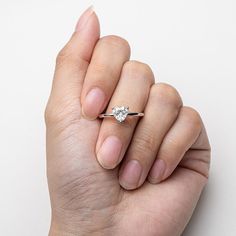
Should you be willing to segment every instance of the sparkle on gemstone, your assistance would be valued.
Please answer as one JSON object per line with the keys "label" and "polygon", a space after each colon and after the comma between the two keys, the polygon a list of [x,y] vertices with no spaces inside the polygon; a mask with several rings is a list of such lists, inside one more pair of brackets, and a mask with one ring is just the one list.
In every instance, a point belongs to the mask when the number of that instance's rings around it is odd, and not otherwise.
{"label": "sparkle on gemstone", "polygon": [[117,121],[122,122],[125,120],[129,111],[129,108],[128,107],[120,106],[122,107],[117,106],[112,108],[112,112]]}

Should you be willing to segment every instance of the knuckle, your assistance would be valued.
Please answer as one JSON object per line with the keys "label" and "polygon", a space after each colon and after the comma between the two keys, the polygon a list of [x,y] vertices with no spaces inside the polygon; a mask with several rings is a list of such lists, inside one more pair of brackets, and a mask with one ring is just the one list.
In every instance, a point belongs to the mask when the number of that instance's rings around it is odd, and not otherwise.
{"label": "knuckle", "polygon": [[49,118],[50,115],[48,114],[50,114],[49,110],[48,105],[47,105],[44,111],[44,120],[47,125]]}
{"label": "knuckle", "polygon": [[164,159],[167,159],[175,156],[178,155],[179,152],[184,149],[184,143],[179,140],[174,138],[173,136],[170,136],[166,138],[165,142],[165,146],[161,149],[160,154]]}
{"label": "knuckle", "polygon": [[112,35],[108,35],[110,36],[105,36],[101,38],[99,44],[103,44],[110,45],[116,47],[120,48],[118,49],[123,49],[123,50],[128,52],[129,55],[130,53],[130,46],[127,40],[125,40],[125,39],[118,36]]}
{"label": "knuckle", "polygon": [[54,107],[54,109],[51,105],[47,105],[46,110],[45,108],[44,116],[46,125],[50,125],[59,123],[62,119],[61,113],[57,111],[59,110]]}
{"label": "knuckle", "polygon": [[94,75],[98,76],[99,75],[103,75],[104,77],[104,74],[108,71],[110,70],[107,70],[107,65],[106,65],[102,63],[93,63],[92,67],[92,71]]}
{"label": "knuckle", "polygon": [[138,154],[142,156],[146,156],[150,154],[150,153],[154,153],[156,150],[155,151],[156,145],[156,141],[154,136],[153,136],[151,131],[147,128],[143,128],[142,133],[143,134],[138,135],[134,138],[132,142],[133,142],[134,148]]}
{"label": "knuckle", "polygon": [[202,122],[200,114],[195,109],[191,107],[185,107],[187,106],[183,107],[181,113],[183,113],[183,116],[184,114],[186,121],[187,119],[187,122],[191,124],[198,129],[201,129],[202,127]]}
{"label": "knuckle", "polygon": [[182,100],[177,90],[172,86],[165,83],[157,83],[159,84],[154,84],[151,89],[150,96],[152,96],[159,100],[161,102],[169,105],[173,105],[174,107],[178,108],[182,106]]}
{"label": "knuckle", "polygon": [[91,68],[91,69],[93,76],[96,80],[96,83],[100,85],[102,86],[100,87],[107,87],[106,85],[111,82],[103,78],[105,74],[107,78],[117,78],[118,76],[118,74],[116,70],[110,65],[108,65],[104,63],[98,62],[94,62]]}
{"label": "knuckle", "polygon": [[44,112],[44,118],[46,125],[48,125],[54,122],[52,121],[55,120],[54,117],[53,111],[52,110],[50,106],[51,105],[47,105]]}
{"label": "knuckle", "polygon": [[82,71],[86,69],[89,63],[86,59],[80,57],[80,55],[70,48],[69,45],[66,45],[65,47],[60,50],[56,57],[56,66],[57,68],[66,67],[71,67],[69,68],[75,71]]}
{"label": "knuckle", "polygon": [[59,65],[63,64],[68,61],[69,61],[72,56],[71,57],[71,53],[66,46],[65,47],[61,49],[57,55],[56,60],[56,64]]}
{"label": "knuckle", "polygon": [[150,84],[153,84],[154,82],[154,76],[152,70],[148,64],[133,60],[130,60],[124,64],[123,70],[124,70],[126,74],[128,74],[132,77],[137,79],[138,78],[143,78],[147,80],[149,80]]}

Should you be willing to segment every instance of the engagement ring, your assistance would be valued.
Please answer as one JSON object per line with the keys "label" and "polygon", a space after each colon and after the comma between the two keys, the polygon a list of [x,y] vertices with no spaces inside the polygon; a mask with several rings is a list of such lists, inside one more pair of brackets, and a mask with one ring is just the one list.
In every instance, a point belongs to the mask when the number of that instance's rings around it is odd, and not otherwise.
{"label": "engagement ring", "polygon": [[140,117],[144,116],[144,113],[134,112],[129,112],[129,107],[122,106],[118,107],[120,106],[116,106],[112,108],[112,113],[107,113],[109,114],[104,113],[99,115],[99,118],[102,118],[115,117],[115,119],[121,123],[121,122],[125,121],[126,117],[129,116],[133,116]]}

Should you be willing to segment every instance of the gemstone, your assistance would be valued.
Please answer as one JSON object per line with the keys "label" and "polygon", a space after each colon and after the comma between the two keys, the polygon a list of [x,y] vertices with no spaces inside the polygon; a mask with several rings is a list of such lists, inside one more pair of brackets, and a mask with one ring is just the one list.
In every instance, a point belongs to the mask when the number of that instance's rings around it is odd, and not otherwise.
{"label": "gemstone", "polygon": [[112,108],[112,112],[117,121],[122,122],[125,120],[129,112],[129,108],[128,107],[120,106],[122,107],[117,106]]}

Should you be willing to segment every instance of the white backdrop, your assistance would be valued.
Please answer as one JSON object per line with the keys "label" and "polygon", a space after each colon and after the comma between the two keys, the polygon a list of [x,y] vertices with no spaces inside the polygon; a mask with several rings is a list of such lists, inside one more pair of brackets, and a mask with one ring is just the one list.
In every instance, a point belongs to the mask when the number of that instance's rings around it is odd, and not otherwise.
{"label": "white backdrop", "polygon": [[43,118],[44,107],[49,93],[56,54],[71,35],[78,17],[84,9],[93,4],[101,22],[102,35],[111,34],[117,34],[125,38],[130,42],[132,49],[132,59],[140,60],[150,64],[158,80],[172,84],[180,91],[186,105],[194,106],[199,110],[206,124],[212,145],[212,163],[210,180],[193,217],[184,234],[186,236],[219,236],[223,235],[236,236],[236,173],[235,169],[236,161],[235,149],[236,145],[236,16],[236,0],[164,0],[151,0],[147,1],[127,0],[112,1],[98,0],[91,1],[83,0],[43,0],[39,1],[29,0],[0,0],[0,234],[6,236],[20,235],[25,236],[38,236],[47,235],[50,218],[50,209],[45,172],[45,130]]}

